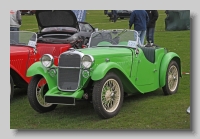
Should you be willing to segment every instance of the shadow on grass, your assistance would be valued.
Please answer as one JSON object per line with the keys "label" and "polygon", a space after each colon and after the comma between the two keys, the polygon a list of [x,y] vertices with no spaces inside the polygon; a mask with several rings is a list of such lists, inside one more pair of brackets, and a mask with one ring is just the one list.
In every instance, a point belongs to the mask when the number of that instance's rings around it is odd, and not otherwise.
{"label": "shadow on grass", "polygon": [[132,94],[125,97],[124,99],[124,103],[131,101],[137,100],[141,100],[141,101],[146,99],[158,97],[163,97],[164,95],[163,91],[161,90],[163,89],[157,89],[157,90],[150,92],[148,92],[144,94],[141,93],[135,94],[132,95]]}
{"label": "shadow on grass", "polygon": [[[77,101],[75,106],[69,105],[58,105],[55,110],[52,111],[44,114],[44,115],[48,117],[49,116],[54,117],[60,119],[65,119],[67,115],[67,117],[72,120],[79,120],[77,119],[88,121],[94,120],[94,121],[98,120],[96,121],[102,120],[96,113],[93,107],[93,103],[86,100],[79,100]],[[139,102],[145,101],[149,99],[151,99],[157,97],[164,97],[162,90],[158,90],[144,94],[139,94],[126,96],[124,99],[123,105],[127,106],[131,102],[133,102],[137,100]],[[40,115],[35,114],[38,116]]]}
{"label": "shadow on grass", "polygon": [[13,98],[11,102],[12,103],[16,101],[20,101],[20,99],[26,96],[27,96],[27,89],[25,88],[15,88],[14,90],[14,94]]}
{"label": "shadow on grass", "polygon": [[[45,117],[46,118],[55,119],[59,120],[64,119],[68,121],[69,120],[76,122],[78,120],[83,120],[83,118],[85,122],[88,121],[97,121],[102,120],[96,113],[93,107],[93,103],[86,100],[77,100],[75,106],[71,105],[57,105],[57,107],[52,111],[44,113],[39,113],[33,110],[34,111],[32,111],[35,118],[42,119]],[[131,106],[129,105],[135,102],[135,101],[143,103],[141,102],[158,97],[164,97],[162,90],[158,89],[158,90],[144,94],[138,93],[140,94],[130,95],[125,97],[124,99],[123,106],[126,107]],[[16,88],[15,90],[15,94],[13,100],[14,103],[18,102],[16,101],[21,101],[22,99],[26,99],[27,94],[27,90],[25,89]],[[27,100],[28,102],[28,97]],[[67,116],[67,120],[66,118]]]}

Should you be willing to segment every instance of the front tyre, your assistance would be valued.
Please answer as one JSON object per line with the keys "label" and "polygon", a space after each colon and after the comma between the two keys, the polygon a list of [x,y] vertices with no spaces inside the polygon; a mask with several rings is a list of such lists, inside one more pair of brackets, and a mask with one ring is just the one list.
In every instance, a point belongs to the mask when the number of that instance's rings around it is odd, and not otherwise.
{"label": "front tyre", "polygon": [[111,118],[115,116],[119,113],[121,106],[122,106],[124,97],[123,86],[118,76],[117,76],[113,73],[111,72],[107,74],[106,75],[104,78],[100,80],[95,82],[94,85],[92,97],[93,106],[98,115],[102,118],[106,119]]}
{"label": "front tyre", "polygon": [[32,77],[30,82],[28,86],[28,90],[27,94],[29,102],[32,108],[36,111],[40,113],[48,112],[54,110],[56,108],[57,104],[54,104],[46,103],[44,99],[44,96],[49,89],[45,79],[41,76],[37,75]]}
{"label": "front tyre", "polygon": [[13,98],[14,94],[14,84],[11,74],[10,76],[10,102]]}
{"label": "front tyre", "polygon": [[166,75],[166,83],[164,87],[162,88],[165,95],[171,95],[176,93],[178,89],[179,82],[180,76],[180,72],[179,67],[176,61],[173,60],[169,63]]}

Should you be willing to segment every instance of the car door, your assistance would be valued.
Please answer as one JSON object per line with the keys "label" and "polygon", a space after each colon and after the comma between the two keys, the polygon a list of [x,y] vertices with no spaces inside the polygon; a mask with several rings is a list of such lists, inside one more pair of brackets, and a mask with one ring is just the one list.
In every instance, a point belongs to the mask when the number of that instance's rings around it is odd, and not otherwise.
{"label": "car door", "polygon": [[159,72],[155,70],[156,67],[154,63],[148,60],[140,48],[140,51],[138,55],[134,61],[137,62],[137,67],[134,68],[138,68],[136,70],[136,74],[135,83],[138,85],[150,85],[154,83],[155,79],[155,75],[157,75],[154,73]]}
{"label": "car door", "polygon": [[18,46],[11,46],[10,49],[10,67],[23,79],[24,79],[28,84],[29,80],[26,76],[26,72],[28,67],[30,64],[29,58],[30,56],[30,49],[28,47]]}

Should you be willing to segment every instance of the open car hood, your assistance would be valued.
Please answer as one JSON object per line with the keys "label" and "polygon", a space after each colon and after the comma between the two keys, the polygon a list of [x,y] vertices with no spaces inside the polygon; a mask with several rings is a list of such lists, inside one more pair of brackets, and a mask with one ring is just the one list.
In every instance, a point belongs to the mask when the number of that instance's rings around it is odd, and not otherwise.
{"label": "open car hood", "polygon": [[76,16],[73,11],[69,10],[36,10],[36,12],[35,14],[39,29],[40,30],[44,29],[42,28],[53,27],[70,27],[77,28],[79,30],[78,22]]}

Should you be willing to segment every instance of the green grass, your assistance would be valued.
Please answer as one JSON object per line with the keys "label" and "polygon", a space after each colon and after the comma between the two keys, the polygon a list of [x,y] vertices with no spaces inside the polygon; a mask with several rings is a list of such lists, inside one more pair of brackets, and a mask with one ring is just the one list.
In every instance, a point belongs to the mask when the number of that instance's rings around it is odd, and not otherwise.
{"label": "green grass", "polygon": [[[10,105],[10,128],[13,129],[71,129],[75,130],[79,129],[94,130],[107,129],[112,130],[116,129],[131,130],[145,130],[152,129],[156,130],[160,129],[165,130],[187,130],[191,129],[191,124],[190,115],[186,114],[186,110],[190,104],[190,75],[182,75],[178,92],[174,95],[168,96],[164,96],[161,89],[149,93],[130,96],[126,97],[122,107],[118,115],[110,119],[104,120],[100,119],[94,111],[92,104],[85,101],[80,101],[76,103],[76,106],[67,106],[59,105],[54,111],[41,114],[33,110],[29,104],[26,94],[26,90],[21,89],[17,89],[13,100]],[[173,51],[180,55],[182,64],[182,72],[190,72],[190,31],[165,31],[165,27],[164,20],[166,16],[164,11],[159,11],[159,16],[156,27],[155,36],[155,43],[162,47],[166,47],[169,51]],[[121,29],[128,28],[128,19],[119,20],[115,23],[109,22],[108,18],[103,14],[103,10],[96,11],[88,10],[87,12],[86,21],[90,23],[95,27],[102,29],[110,29],[119,28]],[[30,16],[26,15],[22,17],[22,25],[20,30],[24,30],[38,32],[35,16]]]}

